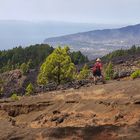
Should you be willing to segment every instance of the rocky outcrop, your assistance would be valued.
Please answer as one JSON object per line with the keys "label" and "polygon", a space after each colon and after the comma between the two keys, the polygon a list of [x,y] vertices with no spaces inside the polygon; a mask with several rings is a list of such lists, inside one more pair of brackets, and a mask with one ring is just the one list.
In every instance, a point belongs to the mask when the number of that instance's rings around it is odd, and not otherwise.
{"label": "rocky outcrop", "polygon": [[14,93],[16,93],[18,95],[23,95],[25,94],[25,90],[28,84],[31,83],[35,85],[36,82],[37,72],[36,70],[32,71],[34,70],[28,72],[28,74],[26,76],[22,74],[22,72],[21,71],[17,69],[18,70],[9,71],[11,72],[6,72],[2,74],[0,74],[0,90],[1,88],[0,94],[1,92],[0,97],[2,98],[9,97]]}
{"label": "rocky outcrop", "polygon": [[138,69],[140,69],[140,59],[135,60],[135,58],[133,62],[132,58],[130,61],[126,60],[128,61],[124,61],[122,58],[122,60],[118,60],[117,64],[114,64],[114,73],[113,78],[115,79],[127,77],[131,75],[132,73]]}
{"label": "rocky outcrop", "polygon": [[12,95],[10,94],[16,93],[20,93],[22,95],[24,93],[24,89],[22,85],[23,85],[23,83],[26,78],[25,76],[22,76],[22,74],[20,70],[12,70],[14,71],[7,72],[0,75],[0,78],[2,82],[1,82],[0,86],[2,89],[1,93],[1,97],[8,97]]}
{"label": "rocky outcrop", "polygon": [[66,90],[71,88],[75,89],[79,89],[81,87],[92,85],[91,84],[92,81],[87,79],[82,79],[84,80],[77,80],[70,82],[64,84],[58,85],[55,83],[49,83],[45,85],[36,86],[35,92],[37,93],[50,91],[59,90]]}
{"label": "rocky outcrop", "polygon": [[61,85],[57,85],[56,83],[49,83],[45,85],[37,85],[36,81],[37,75],[37,71],[35,70],[30,70],[28,74],[26,76],[22,75],[21,71],[19,70],[12,70],[14,71],[7,72],[0,75],[0,88],[2,89],[0,97],[2,98],[9,97],[14,93],[18,94],[16,95],[21,95],[21,96],[25,94],[27,85],[30,83],[32,83],[34,86],[34,94],[35,94],[58,90],[62,90],[71,89],[69,88],[77,89],[83,86],[88,86],[91,82],[91,80],[82,80],[69,82]]}

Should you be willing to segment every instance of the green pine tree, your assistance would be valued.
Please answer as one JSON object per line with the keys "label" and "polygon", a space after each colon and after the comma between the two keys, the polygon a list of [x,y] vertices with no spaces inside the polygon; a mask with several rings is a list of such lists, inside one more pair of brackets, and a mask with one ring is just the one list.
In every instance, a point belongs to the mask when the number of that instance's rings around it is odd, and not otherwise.
{"label": "green pine tree", "polygon": [[26,95],[28,95],[28,96],[32,94],[34,92],[34,88],[31,82],[26,88]]}
{"label": "green pine tree", "polygon": [[22,63],[20,67],[21,71],[22,71],[23,75],[26,75],[29,69],[28,70],[28,65],[26,63]]}
{"label": "green pine tree", "polygon": [[85,64],[81,71],[80,72],[77,77],[78,80],[85,79],[89,76],[90,71],[87,65]]}
{"label": "green pine tree", "polygon": [[72,80],[74,78],[75,70],[75,65],[73,64],[69,55],[69,51],[68,47],[64,47],[64,48],[59,47],[55,49],[52,54],[48,56],[46,60],[42,65],[40,69],[40,72],[38,76],[38,83],[40,84],[44,84],[44,85],[48,83],[49,82],[56,82],[57,84],[64,83],[64,82]]}
{"label": "green pine tree", "polygon": [[32,69],[33,68],[33,64],[32,59],[30,59],[27,64],[28,69]]}

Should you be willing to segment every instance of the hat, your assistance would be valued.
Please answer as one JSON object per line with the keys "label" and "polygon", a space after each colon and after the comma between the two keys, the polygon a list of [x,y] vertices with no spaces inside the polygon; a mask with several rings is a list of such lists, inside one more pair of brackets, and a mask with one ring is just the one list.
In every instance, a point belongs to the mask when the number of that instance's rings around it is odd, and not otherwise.
{"label": "hat", "polygon": [[96,62],[100,62],[101,60],[102,59],[98,58],[97,57]]}

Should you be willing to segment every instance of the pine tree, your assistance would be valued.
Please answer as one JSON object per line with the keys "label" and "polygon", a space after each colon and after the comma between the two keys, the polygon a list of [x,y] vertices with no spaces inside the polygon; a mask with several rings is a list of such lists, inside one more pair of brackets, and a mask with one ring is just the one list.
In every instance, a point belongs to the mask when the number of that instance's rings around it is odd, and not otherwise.
{"label": "pine tree", "polygon": [[49,55],[46,60],[42,65],[40,69],[40,72],[38,76],[38,83],[40,84],[44,84],[44,85],[48,83],[49,82],[56,82],[57,84],[64,83],[64,82],[72,80],[74,78],[75,70],[75,65],[73,64],[69,55],[69,51],[68,47],[64,47],[64,48],[59,47],[55,49],[52,54]]}
{"label": "pine tree", "polygon": [[26,88],[26,95],[30,95],[34,92],[34,88],[31,82]]}
{"label": "pine tree", "polygon": [[89,75],[90,70],[89,69],[87,65],[85,64],[81,71],[80,72],[77,77],[79,80],[84,79],[86,79]]}
{"label": "pine tree", "polygon": [[22,70],[23,75],[26,75],[28,71],[28,65],[25,63],[24,63],[20,66],[21,72]]}
{"label": "pine tree", "polygon": [[29,60],[27,64],[28,69],[32,69],[33,68],[33,64],[32,59],[29,59]]}

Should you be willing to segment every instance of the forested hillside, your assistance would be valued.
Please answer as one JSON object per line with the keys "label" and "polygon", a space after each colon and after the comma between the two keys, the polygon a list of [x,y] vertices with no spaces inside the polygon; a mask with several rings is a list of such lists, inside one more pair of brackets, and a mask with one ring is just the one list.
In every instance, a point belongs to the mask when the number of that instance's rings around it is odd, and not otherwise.
{"label": "forested hillside", "polygon": [[112,62],[127,61],[128,61],[128,60],[133,58],[134,60],[136,58],[137,60],[140,56],[140,46],[136,47],[134,44],[130,49],[122,50],[124,49],[117,50],[112,52],[108,54],[103,57],[102,58],[103,61],[107,62],[111,60]]}
{"label": "forested hillside", "polygon": [[[18,69],[20,68],[22,64],[25,64],[30,65],[30,68],[36,68],[41,65],[48,56],[53,52],[54,48],[46,44],[35,44],[37,45],[32,45],[28,47],[22,48],[24,47],[17,47],[10,50],[8,50],[0,51],[0,73],[11,70]],[[77,65],[77,64],[81,64],[87,62],[88,60],[89,59],[85,56],[79,51],[77,52],[71,52],[70,55],[73,63]]]}
{"label": "forested hillside", "polygon": [[38,45],[33,45],[25,48],[19,47],[14,48],[10,50],[4,51],[0,51],[0,62],[1,62],[0,64],[1,72],[6,72],[4,71],[12,70],[18,68],[20,68],[20,65],[23,63],[28,63],[30,60],[30,62],[32,66],[32,68],[36,67],[38,65],[51,53],[52,53],[53,49],[53,47],[48,46],[50,45],[39,44],[41,45],[36,44]]}

